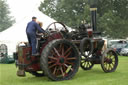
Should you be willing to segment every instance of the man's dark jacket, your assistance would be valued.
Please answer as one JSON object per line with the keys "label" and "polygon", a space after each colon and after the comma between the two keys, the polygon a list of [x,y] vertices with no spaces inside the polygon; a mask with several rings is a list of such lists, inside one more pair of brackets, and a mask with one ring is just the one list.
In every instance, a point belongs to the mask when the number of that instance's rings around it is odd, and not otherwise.
{"label": "man's dark jacket", "polygon": [[37,42],[36,37],[36,33],[38,29],[38,32],[44,33],[45,31],[38,25],[40,24],[38,24],[34,21],[32,21],[28,23],[26,29],[27,36],[29,43],[32,48],[32,54],[36,54],[37,53],[36,44]]}
{"label": "man's dark jacket", "polygon": [[41,28],[35,21],[32,21],[28,23],[26,30],[27,33],[36,35],[37,30],[42,33],[46,32],[42,29]]}

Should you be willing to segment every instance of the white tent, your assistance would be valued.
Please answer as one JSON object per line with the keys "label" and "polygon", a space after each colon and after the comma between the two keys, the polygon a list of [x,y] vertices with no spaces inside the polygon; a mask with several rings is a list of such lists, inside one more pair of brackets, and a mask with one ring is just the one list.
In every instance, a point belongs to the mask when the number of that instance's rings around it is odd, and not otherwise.
{"label": "white tent", "polygon": [[22,20],[16,23],[11,27],[4,31],[0,33],[0,44],[6,44],[8,47],[8,51],[10,55],[14,52],[15,52],[16,48],[16,46],[18,42],[27,41],[26,30],[26,26],[29,21],[31,21],[32,16],[36,16],[39,21],[43,22],[43,28],[46,29],[46,27],[51,23],[56,21],[52,19],[38,10],[38,5],[36,4],[34,8],[35,9],[33,9],[28,13],[24,17]]}
{"label": "white tent", "polygon": [[[26,31],[26,27],[28,22],[32,20],[30,19],[34,16],[36,16],[39,21],[43,22],[43,28],[46,29],[48,25],[54,22],[55,22],[55,20],[49,17],[38,10],[39,4],[40,6],[40,1],[44,1],[42,0],[14,0],[10,1],[12,0],[6,0],[10,3],[12,3],[12,8],[14,8],[13,11],[14,13],[12,14],[16,14],[16,16],[18,19],[18,21],[11,27],[4,31],[0,33],[0,44],[6,44],[8,48],[9,55],[13,55],[11,54],[16,51],[16,45],[20,42],[29,41],[27,40]],[[71,28],[67,28],[70,30],[71,30]],[[16,8],[17,6],[17,10]],[[22,18],[19,18],[20,17]]]}
{"label": "white tent", "polygon": [[[0,44],[4,44],[3,43],[7,45],[9,50],[9,53],[11,53],[15,51],[16,45],[18,42],[27,41],[26,31],[25,33],[26,29],[26,27],[27,23],[31,20],[32,15],[30,15],[26,17],[19,23],[14,24],[13,26],[4,31],[0,34]],[[44,24],[43,28],[45,29],[50,23],[54,22],[54,20],[45,15],[38,11],[36,13],[34,10],[35,14],[33,13],[31,14],[34,14],[37,18],[41,18],[40,19],[39,21],[43,22],[43,26]]]}

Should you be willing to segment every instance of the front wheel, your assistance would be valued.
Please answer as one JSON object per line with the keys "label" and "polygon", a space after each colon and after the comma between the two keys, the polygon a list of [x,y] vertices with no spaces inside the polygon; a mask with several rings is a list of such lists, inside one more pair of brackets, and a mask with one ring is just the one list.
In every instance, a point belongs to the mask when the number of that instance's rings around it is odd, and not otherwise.
{"label": "front wheel", "polygon": [[118,65],[118,57],[115,51],[111,50],[107,50],[103,55],[101,58],[101,66],[104,72],[108,73],[109,72],[114,72],[116,69]]}
{"label": "front wheel", "polygon": [[[81,61],[80,65],[83,70],[91,70],[94,65],[94,63],[89,59],[93,58],[89,56],[90,57],[81,56]],[[91,56],[92,56],[92,55],[91,54]]]}
{"label": "front wheel", "polygon": [[54,40],[50,42],[49,43],[43,50],[41,57],[41,67],[44,71],[47,76],[52,80],[56,81],[65,80],[71,79],[76,73],[78,71],[80,59],[78,51],[75,45],[70,41],[66,40],[62,40],[58,39],[59,40]]}

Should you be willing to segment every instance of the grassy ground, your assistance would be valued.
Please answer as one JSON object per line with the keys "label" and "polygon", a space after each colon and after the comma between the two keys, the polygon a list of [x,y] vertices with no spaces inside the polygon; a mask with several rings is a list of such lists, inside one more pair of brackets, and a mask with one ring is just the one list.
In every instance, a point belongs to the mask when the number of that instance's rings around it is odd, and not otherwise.
{"label": "grassy ground", "polygon": [[112,73],[104,73],[103,70],[102,70],[100,65],[96,65],[91,69],[93,70],[85,71],[81,70],[83,69],[79,69],[79,70],[75,76],[74,75],[73,79],[64,81],[59,81],[57,82],[49,80],[47,77],[40,77],[40,78],[32,76],[31,74],[27,73],[27,76],[25,77],[20,77],[16,76],[16,72],[17,70],[14,64],[0,64],[0,85],[128,85],[128,57],[126,57],[120,56],[119,59],[119,64],[116,71]]}

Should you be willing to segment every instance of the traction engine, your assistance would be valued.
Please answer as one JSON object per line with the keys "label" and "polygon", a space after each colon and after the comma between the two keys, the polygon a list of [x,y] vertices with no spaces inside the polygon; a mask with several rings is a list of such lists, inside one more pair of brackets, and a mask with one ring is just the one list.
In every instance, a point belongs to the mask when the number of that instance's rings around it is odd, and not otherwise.
{"label": "traction engine", "polygon": [[47,76],[52,80],[57,81],[64,80],[68,80],[72,78],[77,72],[79,68],[79,66],[84,70],[90,70],[94,65],[95,64],[101,64],[101,66],[104,72],[109,73],[107,72],[112,72],[116,70],[118,63],[118,57],[116,53],[111,49],[107,49],[103,50],[104,44],[105,41],[101,38],[101,32],[98,32],[96,29],[96,12],[97,8],[93,5],[90,6],[92,23],[91,27],[86,24],[83,24],[77,28],[79,30],[69,32],[69,31],[65,25],[63,23],[59,22],[54,22],[49,25],[46,30],[47,34],[43,35],[39,35],[39,37],[37,37],[38,44],[37,45],[38,52],[40,53],[40,56],[31,56],[31,47],[29,47],[28,43],[24,43],[24,45],[18,45],[17,47],[17,51],[14,55],[16,63],[16,65],[18,68],[17,75],[20,76],[25,76],[25,72],[28,72],[33,75],[39,77],[43,76]]}

